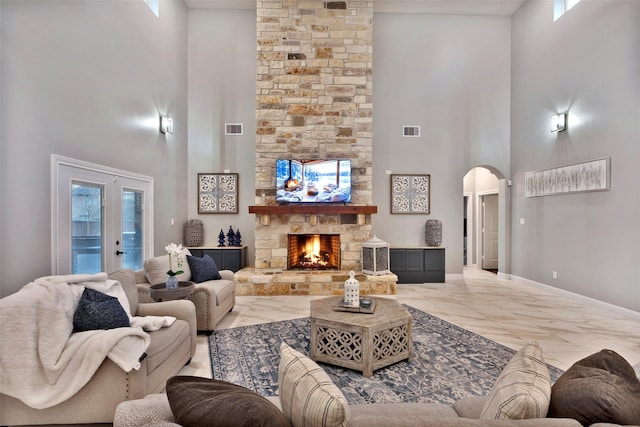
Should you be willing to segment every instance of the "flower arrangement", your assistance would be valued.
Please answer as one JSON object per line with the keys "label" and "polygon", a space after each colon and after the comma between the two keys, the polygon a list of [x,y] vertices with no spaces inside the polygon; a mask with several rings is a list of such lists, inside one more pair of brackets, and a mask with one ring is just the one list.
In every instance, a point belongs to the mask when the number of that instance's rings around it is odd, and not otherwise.
{"label": "flower arrangement", "polygon": [[[186,251],[182,246],[182,244],[176,245],[175,243],[171,243],[165,247],[165,249],[169,255],[169,271],[167,271],[167,275],[172,276],[176,276],[185,272],[181,270],[184,260],[184,255]],[[178,271],[173,271],[172,268],[172,256],[176,258]]]}

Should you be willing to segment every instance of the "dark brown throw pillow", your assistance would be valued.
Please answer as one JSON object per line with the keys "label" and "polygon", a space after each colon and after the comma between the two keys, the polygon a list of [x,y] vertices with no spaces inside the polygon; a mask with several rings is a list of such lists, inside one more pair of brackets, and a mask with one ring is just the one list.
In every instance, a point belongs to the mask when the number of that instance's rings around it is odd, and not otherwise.
{"label": "dark brown throw pillow", "polygon": [[551,398],[548,417],[575,419],[585,426],[597,423],[609,423],[627,425],[640,425],[640,380],[636,377],[633,367],[622,357],[614,351],[606,349],[587,357],[575,363],[560,377],[552,387]]}
{"label": "dark brown throw pillow", "polygon": [[264,397],[244,387],[226,382],[198,377],[184,376],[177,376],[169,379],[166,385],[166,390],[170,406],[176,422],[186,427],[291,427],[291,423],[281,411],[272,403]]}

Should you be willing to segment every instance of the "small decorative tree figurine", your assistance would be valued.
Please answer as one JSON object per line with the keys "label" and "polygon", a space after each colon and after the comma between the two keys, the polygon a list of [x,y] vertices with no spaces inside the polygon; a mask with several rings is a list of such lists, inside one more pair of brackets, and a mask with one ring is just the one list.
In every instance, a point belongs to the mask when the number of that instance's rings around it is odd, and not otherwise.
{"label": "small decorative tree figurine", "polygon": [[237,229],[235,235],[235,246],[239,247],[240,245],[241,247],[241,234],[239,229]]}
{"label": "small decorative tree figurine", "polygon": [[225,246],[224,241],[225,243],[225,236],[223,231],[221,228],[218,238],[219,243],[218,247],[223,247]]}
{"label": "small decorative tree figurine", "polygon": [[233,247],[231,246],[235,246],[235,242],[234,244],[235,238],[235,233],[230,225],[229,230],[227,233],[228,246]]}

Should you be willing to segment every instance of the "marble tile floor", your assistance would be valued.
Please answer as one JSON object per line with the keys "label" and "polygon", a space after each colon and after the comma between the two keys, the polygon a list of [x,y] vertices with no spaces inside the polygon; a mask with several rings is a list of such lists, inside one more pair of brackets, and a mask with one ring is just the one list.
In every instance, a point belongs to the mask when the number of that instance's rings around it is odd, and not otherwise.
{"label": "marble tile floor", "polygon": [[[469,269],[464,271],[464,279],[435,284],[398,284],[397,295],[388,297],[426,312],[516,350],[531,340],[537,340],[543,349],[545,361],[565,371],[576,361],[605,348],[616,351],[633,365],[640,364],[640,313],[618,311],[582,298],[573,298],[569,295],[517,281],[498,278],[495,274],[481,270]],[[311,298],[324,298],[320,296],[237,296],[236,308],[217,325],[217,330],[309,316],[309,302]],[[211,374],[206,335],[198,335],[197,351],[190,364],[183,368],[180,375],[193,375],[211,378]]]}

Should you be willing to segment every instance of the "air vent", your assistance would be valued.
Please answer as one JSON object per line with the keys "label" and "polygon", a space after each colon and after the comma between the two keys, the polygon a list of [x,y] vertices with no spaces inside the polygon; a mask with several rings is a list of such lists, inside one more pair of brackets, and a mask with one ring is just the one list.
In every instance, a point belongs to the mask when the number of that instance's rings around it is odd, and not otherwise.
{"label": "air vent", "polygon": [[226,123],[225,126],[225,135],[243,135],[243,124],[239,123]]}
{"label": "air vent", "polygon": [[406,137],[419,137],[420,135],[420,126],[403,126],[403,136]]}

